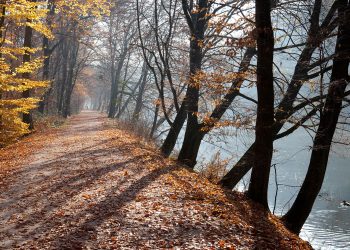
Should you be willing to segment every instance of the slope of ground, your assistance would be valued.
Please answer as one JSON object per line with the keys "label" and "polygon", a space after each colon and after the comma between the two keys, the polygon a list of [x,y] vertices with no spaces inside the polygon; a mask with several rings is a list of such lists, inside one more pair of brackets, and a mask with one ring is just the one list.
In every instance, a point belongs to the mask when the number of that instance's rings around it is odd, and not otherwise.
{"label": "slope of ground", "polygon": [[85,112],[70,119],[66,125],[59,129],[33,135],[14,145],[0,151],[0,249],[173,249],[311,249],[308,244],[286,230],[273,215],[268,214],[245,198],[242,194],[227,192],[201,178],[197,174],[177,165],[173,162],[162,158],[153,147],[141,142],[140,139],[124,131],[114,128],[106,118],[95,112]]}

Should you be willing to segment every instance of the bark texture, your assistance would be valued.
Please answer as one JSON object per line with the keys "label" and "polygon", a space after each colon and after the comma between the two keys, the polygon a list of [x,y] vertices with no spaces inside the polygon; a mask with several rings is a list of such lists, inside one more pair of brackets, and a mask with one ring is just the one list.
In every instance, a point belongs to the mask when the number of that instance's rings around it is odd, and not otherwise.
{"label": "bark texture", "polygon": [[320,123],[315,138],[312,152],[307,174],[296,199],[291,208],[283,218],[285,225],[294,233],[299,234],[300,231],[311,211],[314,203],[321,188],[327,168],[328,159],[333,137],[342,107],[342,102],[349,78],[348,72],[350,52],[350,3],[346,0],[341,0],[338,14],[340,23],[339,27],[331,78],[331,84],[329,88],[327,98],[323,109],[320,116]]}
{"label": "bark texture", "polygon": [[273,58],[274,40],[271,19],[271,9],[270,0],[256,0],[256,13],[257,45],[257,93],[258,97],[257,118],[255,132],[256,136],[255,143],[255,155],[251,178],[248,192],[248,196],[252,199],[263,205],[266,209],[268,206],[267,194],[269,177],[273,148],[273,134],[274,112],[274,97],[273,74]]}
{"label": "bark texture", "polygon": [[[24,41],[23,46],[28,48],[32,48],[32,44],[33,30],[30,26],[26,26],[25,28]],[[30,130],[33,130],[34,128],[33,120],[31,111],[23,114],[23,122],[27,124],[28,124]],[[23,55],[23,63],[25,63],[30,62],[31,58],[30,54],[31,53],[27,52]],[[25,98],[29,98],[30,96],[30,90],[27,90],[22,93],[22,97]],[[30,78],[30,74],[28,73],[24,73],[23,76],[23,78],[29,79]],[[29,19],[26,21],[30,23],[32,21]],[[35,2],[34,0],[31,2]]]}

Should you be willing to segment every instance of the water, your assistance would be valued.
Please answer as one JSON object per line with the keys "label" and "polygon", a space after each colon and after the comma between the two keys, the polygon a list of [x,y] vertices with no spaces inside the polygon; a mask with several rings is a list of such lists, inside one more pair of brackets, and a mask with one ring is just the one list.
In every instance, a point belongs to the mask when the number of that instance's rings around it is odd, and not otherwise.
{"label": "water", "polygon": [[[333,147],[329,161],[326,176],[319,196],[316,201],[312,211],[302,230],[300,237],[310,242],[315,249],[350,249],[350,207],[345,207],[341,205],[342,200],[350,201],[350,156],[346,154],[349,148],[339,147]],[[275,214],[280,215],[284,214],[288,210],[294,199],[305,176],[311,152],[312,139],[304,130],[300,129],[286,138],[283,138],[274,143],[274,147],[278,151],[274,153],[273,164],[276,164],[277,180],[279,184]],[[215,142],[216,147],[211,143],[204,143],[201,147],[199,157],[199,161],[207,161],[220,149],[216,146],[221,146],[221,156],[224,158],[231,158],[236,155],[231,161],[234,162],[247,148],[244,144],[249,144],[253,138],[241,135],[238,137],[233,137],[225,138],[229,143]],[[272,169],[271,173],[269,191],[269,200],[271,211],[274,209],[274,201],[276,189],[274,170]],[[244,189],[244,180],[240,185],[239,189]],[[248,178],[245,178],[245,183],[247,183]],[[245,143],[241,141],[245,138]]]}

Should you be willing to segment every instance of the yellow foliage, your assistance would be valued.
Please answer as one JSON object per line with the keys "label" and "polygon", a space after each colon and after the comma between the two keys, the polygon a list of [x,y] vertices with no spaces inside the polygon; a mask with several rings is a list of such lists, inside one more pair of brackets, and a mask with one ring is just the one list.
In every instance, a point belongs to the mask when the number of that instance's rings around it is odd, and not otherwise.
{"label": "yellow foliage", "polygon": [[[56,6],[59,11],[70,16],[72,18],[80,19],[83,16],[90,16],[99,17],[103,15],[108,14],[110,6],[110,5],[109,1],[105,0],[60,0],[56,2]],[[79,15],[76,14],[79,13]]]}
{"label": "yellow foliage", "polygon": [[33,98],[21,98],[23,99],[7,100],[0,100],[0,118],[1,116],[0,125],[0,147],[5,145],[10,142],[11,142],[20,136],[28,132],[28,124],[22,122],[20,114],[24,113],[28,113],[31,109],[35,108],[38,100]]}
{"label": "yellow foliage", "polygon": [[[41,87],[46,87],[49,82],[36,80],[29,77],[23,77],[23,73],[29,75],[37,72],[42,66],[43,58],[33,58],[30,62],[23,63],[23,55],[33,55],[39,51],[39,48],[20,47],[6,35],[18,27],[30,27],[38,33],[49,38],[53,38],[52,32],[44,23],[47,13],[46,9],[42,7],[45,2],[33,2],[26,0],[18,0],[14,1],[8,0],[5,4],[1,4],[1,9],[5,8],[5,15],[1,16],[4,20],[3,27],[1,27],[0,68],[0,147],[4,146],[13,141],[22,135],[28,133],[28,125],[22,122],[22,114],[26,113],[35,108],[39,100],[36,98],[18,98],[22,92]],[[9,26],[9,31],[5,32],[3,28],[5,25]]]}
{"label": "yellow foliage", "polygon": [[[51,31],[43,22],[47,14],[47,9],[42,7],[46,3],[42,1],[34,2],[27,0],[7,0],[5,4],[1,4],[0,6],[6,8],[5,19],[15,23],[18,26],[30,26],[34,30],[43,35],[49,38],[53,38]],[[27,21],[30,20],[30,22]]]}
{"label": "yellow foliage", "polygon": [[[55,28],[55,24],[48,25],[46,21],[48,14],[47,1],[15,0],[7,0],[0,3],[0,20],[4,20],[0,27],[0,147],[4,146],[21,136],[28,133],[28,125],[22,122],[22,115],[35,108],[39,100],[38,98],[22,98],[18,99],[22,92],[45,87],[50,83],[47,81],[41,81],[34,78],[43,65],[43,57],[37,57],[38,52],[42,49],[38,47],[30,48],[22,46],[18,46],[18,42],[15,37],[11,32],[16,30],[23,32],[24,27],[30,27],[35,32],[50,39],[54,38],[52,30]],[[76,23],[84,29],[89,24],[81,17],[98,17],[108,13],[109,7],[109,1],[105,0],[55,0],[56,9],[56,13],[65,17],[63,20]],[[30,61],[23,63],[23,56],[30,55]]]}

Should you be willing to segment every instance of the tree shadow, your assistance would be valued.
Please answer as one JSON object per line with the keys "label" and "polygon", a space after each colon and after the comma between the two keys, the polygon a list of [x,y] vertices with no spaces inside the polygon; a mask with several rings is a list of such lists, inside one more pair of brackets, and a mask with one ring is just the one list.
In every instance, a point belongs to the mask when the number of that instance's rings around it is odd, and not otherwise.
{"label": "tree shadow", "polygon": [[[108,139],[66,154],[62,158],[61,156],[28,166],[11,174],[14,179],[20,175],[25,176],[31,173],[39,173],[42,171],[53,171],[54,177],[49,175],[47,181],[44,175],[36,179],[29,179],[28,184],[32,187],[27,190],[16,190],[17,186],[27,186],[22,182],[11,186],[6,190],[8,199],[1,203],[0,209],[6,212],[7,208],[11,208],[9,211],[13,213],[10,218],[15,218],[24,214],[27,215],[16,223],[7,223],[6,214],[4,220],[6,225],[7,231],[15,230],[20,232],[17,236],[9,238],[17,238],[17,241],[22,242],[32,239],[34,235],[41,235],[47,233],[53,228],[57,226],[57,221],[54,216],[53,212],[62,208],[73,198],[83,191],[95,185],[98,180],[110,173],[115,172],[121,172],[125,170],[129,170],[129,166],[136,164],[146,164],[153,159],[144,160],[146,153],[139,153],[134,155],[130,155],[130,149],[138,145],[137,142],[130,142],[120,143],[119,148],[114,146],[99,148],[95,148],[106,143],[112,139]],[[75,169],[77,163],[84,160],[89,167],[81,171],[81,169]],[[121,181],[117,180],[117,185],[124,185],[127,179]],[[70,192],[66,192],[68,186]],[[107,164],[105,163],[112,161],[112,163]],[[0,230],[0,235],[4,231]],[[25,206],[20,205],[25,203]]]}
{"label": "tree shadow", "polygon": [[57,238],[51,245],[51,247],[63,249],[79,248],[79,246],[83,246],[84,242],[95,237],[97,228],[111,217],[119,213],[122,207],[135,199],[140,192],[161,176],[174,170],[175,166],[168,166],[163,168],[154,170],[134,182],[118,195],[111,194],[104,200],[72,217],[71,220],[79,220],[79,218],[84,218],[86,214],[92,215],[80,225],[63,236]]}
{"label": "tree shadow", "polygon": [[[120,154],[121,155],[128,153],[128,148],[138,146],[138,142],[123,143],[118,148],[114,146],[95,149],[94,148],[105,145],[112,139],[109,138],[87,147],[82,148],[68,153],[65,153],[55,158],[49,159],[45,161],[38,160],[38,163],[34,163],[29,166],[22,168],[16,169],[7,175],[8,177],[12,177],[20,175],[24,175],[34,171],[38,171],[39,172],[49,168],[53,165],[60,164],[65,164],[69,166],[76,161],[82,161],[80,160],[88,161],[91,159],[97,159],[101,158],[102,159],[107,156]],[[33,182],[34,185],[38,183]],[[41,180],[36,181],[40,182]]]}
{"label": "tree shadow", "polygon": [[258,203],[251,200],[247,197],[246,193],[242,193],[230,190],[223,188],[223,191],[228,199],[235,205],[235,210],[241,219],[248,223],[251,227],[250,233],[254,242],[254,249],[285,249],[287,245],[291,247],[286,249],[294,249],[293,241],[300,243],[298,236],[293,234],[284,227],[283,224],[278,217],[274,215],[264,207]]}
{"label": "tree shadow", "polygon": [[[19,201],[26,200],[26,205],[30,208],[41,207],[28,212],[26,207],[21,208],[14,213],[18,215],[26,214],[26,217],[18,223],[14,224],[12,229],[22,232],[19,236],[19,241],[25,242],[31,239],[37,235],[44,235],[54,228],[60,223],[60,219],[53,212],[64,208],[65,205],[76,196],[80,194],[83,190],[87,190],[95,184],[102,177],[112,172],[118,171],[120,172],[128,169],[128,166],[137,163],[143,159],[144,155],[140,155],[121,162],[109,164],[101,168],[90,169],[82,174],[75,175],[48,186],[29,194],[24,197],[20,196],[14,196],[11,203],[5,204],[1,204],[3,208],[14,206]],[[117,201],[126,203],[134,198],[138,191],[145,187],[158,176],[166,170],[156,173],[151,173],[135,183],[134,183],[122,193],[116,197],[114,196],[109,197],[101,203],[70,218],[72,220],[78,220],[85,218],[86,214],[95,213],[103,208],[106,208],[108,203]],[[130,181],[126,178],[122,178],[122,180],[118,180],[117,184],[122,186]],[[107,216],[107,212],[104,213],[98,212],[98,217],[102,223],[104,216]],[[110,211],[117,209],[119,207],[110,207]],[[66,189],[68,185],[70,191],[67,194]],[[143,162],[147,164],[149,160]]]}
{"label": "tree shadow", "polygon": [[[228,190],[220,189],[228,201],[223,202],[219,200],[198,188],[193,188],[193,179],[186,179],[173,171],[182,167],[167,164],[163,161],[157,162],[161,157],[155,154],[150,154],[150,148],[147,153],[142,150],[136,153],[132,149],[144,149],[138,142],[130,142],[122,141],[117,146],[109,146],[107,142],[114,139],[108,138],[99,140],[88,146],[71,151],[61,156],[34,164],[14,173],[14,175],[26,175],[46,170],[55,172],[44,175],[30,181],[32,189],[17,193],[13,190],[11,200],[0,205],[0,210],[15,206],[21,201],[28,207],[19,207],[14,210],[15,215],[25,214],[27,216],[10,225],[8,232],[14,231],[17,235],[10,235],[8,240],[25,244],[36,241],[39,246],[55,249],[81,249],[88,241],[92,241],[97,238],[99,228],[112,217],[118,219],[119,225],[126,221],[124,208],[136,199],[139,194],[163,175],[168,174],[177,180],[183,187],[181,200],[174,201],[179,208],[186,203],[197,203],[201,205],[203,200],[209,202],[220,211],[226,210],[225,214],[216,211],[211,211],[200,220],[205,221],[209,216],[216,217],[216,222],[223,227],[218,228],[208,222],[208,229],[197,225],[198,221],[192,219],[188,225],[172,225],[172,232],[161,237],[183,238],[185,242],[188,238],[208,240],[212,236],[232,237],[233,234],[244,237],[248,234],[253,241],[250,245],[255,249],[283,249],[286,244],[280,244],[286,237],[279,225],[272,220],[268,212],[241,194],[235,194]],[[62,132],[61,136],[72,134],[93,134],[104,129],[103,126],[88,128],[81,124],[81,120],[73,121],[71,131]],[[106,181],[106,177],[109,182],[103,197],[90,202],[82,199],[82,192],[88,192],[99,187],[99,181]],[[144,230],[143,235],[150,235],[163,232],[158,227],[144,227],[138,226]],[[149,170],[147,165],[155,163],[166,165],[163,167]],[[75,207],[69,209],[75,213],[64,214],[65,209],[73,202]],[[86,168],[75,166],[82,161],[86,162]],[[235,222],[230,218],[230,213],[240,219]],[[241,222],[251,225],[249,229],[241,226]],[[55,237],[46,239],[47,234]],[[132,172],[124,175],[125,170]],[[111,181],[109,174],[114,174]],[[0,228],[0,236],[4,235]],[[97,122],[100,118],[93,118]],[[194,180],[200,182],[200,178]]]}
{"label": "tree shadow", "polygon": [[[281,221],[259,204],[251,200],[243,193],[236,192],[214,185],[218,191],[222,193],[226,200],[217,199],[215,195],[216,190],[212,196],[194,185],[192,180],[183,177],[174,172],[170,174],[177,181],[186,189],[192,191],[185,194],[181,199],[192,201],[203,202],[203,201],[211,203],[215,208],[208,216],[216,217],[218,221],[222,221],[227,223],[231,223],[234,228],[234,233],[238,236],[245,238],[249,235],[251,242],[249,243],[252,249],[285,249],[286,245],[290,245],[293,250],[293,240],[299,241],[299,237],[291,233],[283,226]],[[224,237],[225,233],[220,232],[220,236]],[[225,230],[224,225],[222,230]],[[200,232],[205,234],[207,232]]]}

